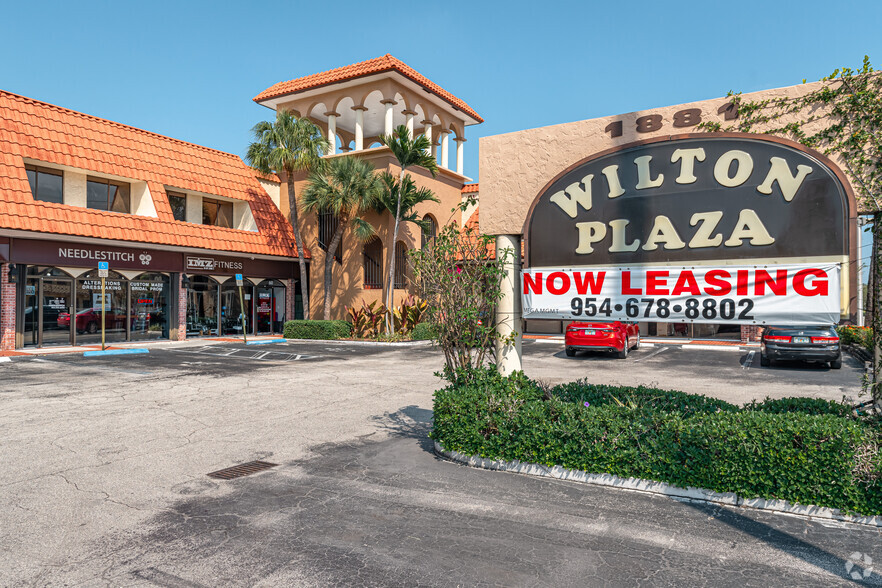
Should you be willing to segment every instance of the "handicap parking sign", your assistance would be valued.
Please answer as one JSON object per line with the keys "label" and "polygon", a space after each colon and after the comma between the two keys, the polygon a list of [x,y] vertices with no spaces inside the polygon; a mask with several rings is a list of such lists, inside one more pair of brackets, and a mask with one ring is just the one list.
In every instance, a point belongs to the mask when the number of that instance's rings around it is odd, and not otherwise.
{"label": "handicap parking sign", "polygon": [[243,286],[243,275],[238,273],[236,274],[235,275],[236,285],[239,286]]}
{"label": "handicap parking sign", "polygon": [[99,277],[108,277],[109,262],[98,262],[98,273]]}

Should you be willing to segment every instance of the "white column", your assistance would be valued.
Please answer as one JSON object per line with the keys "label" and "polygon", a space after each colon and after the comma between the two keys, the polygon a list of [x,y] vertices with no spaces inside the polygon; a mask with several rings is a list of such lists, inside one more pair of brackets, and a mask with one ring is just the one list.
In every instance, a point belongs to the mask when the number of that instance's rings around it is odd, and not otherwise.
{"label": "white column", "polygon": [[449,169],[448,159],[449,147],[449,139],[450,131],[445,130],[441,132],[441,161],[440,165],[444,168]]}
{"label": "white column", "polygon": [[328,137],[329,145],[328,154],[332,155],[336,154],[336,114],[326,113],[328,116]]}
{"label": "white column", "polygon": [[501,338],[507,338],[514,333],[513,341],[506,343],[497,340],[496,350],[497,367],[501,374],[507,375],[522,369],[521,355],[522,351],[522,334],[521,330],[522,318],[520,283],[521,264],[520,253],[520,235],[499,235],[496,239],[496,251],[497,259],[505,259],[503,266],[505,274],[501,282],[502,296],[497,305],[496,315],[497,331]]}
{"label": "white column", "polygon": [[413,139],[414,133],[414,115],[416,114],[414,111],[406,110],[402,113],[406,115],[406,125],[411,139]]}
{"label": "white column", "polygon": [[421,121],[424,126],[424,134],[428,141],[429,145],[426,150],[426,153],[432,154],[433,150],[432,127],[432,122],[428,120]]}
{"label": "white column", "polygon": [[466,139],[457,137],[455,140],[456,144],[456,173],[460,175],[464,175],[464,144]]}
{"label": "white column", "polygon": [[355,125],[355,145],[354,150],[359,151],[363,149],[364,111],[364,107],[353,107],[356,116]]}
{"label": "white column", "polygon": [[394,118],[394,112],[393,108],[397,103],[393,100],[387,100],[389,99],[381,101],[385,106],[384,134],[388,136],[391,136],[393,132]]}

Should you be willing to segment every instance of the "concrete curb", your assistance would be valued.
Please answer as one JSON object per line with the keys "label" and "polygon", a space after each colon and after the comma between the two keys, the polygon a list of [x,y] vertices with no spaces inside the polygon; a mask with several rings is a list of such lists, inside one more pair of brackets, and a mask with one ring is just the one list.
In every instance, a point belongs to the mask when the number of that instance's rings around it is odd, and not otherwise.
{"label": "concrete curb", "polygon": [[578,470],[569,469],[558,466],[548,466],[517,461],[494,460],[477,456],[470,456],[454,451],[446,450],[435,440],[434,449],[436,454],[452,461],[477,468],[536,476],[553,478],[671,497],[675,499],[768,511],[802,517],[812,520],[823,519],[882,528],[882,516],[861,516],[842,514],[840,510],[811,505],[807,506],[780,500],[756,498],[744,498],[732,493],[720,493],[706,489],[690,487],[684,489],[662,482],[633,478],[624,478],[609,474],[593,474]]}
{"label": "concrete curb", "polygon": [[295,343],[316,343],[329,344],[352,345],[388,346],[397,347],[420,346],[433,344],[431,340],[394,342],[368,341],[342,340],[305,339],[285,339],[285,341]]}

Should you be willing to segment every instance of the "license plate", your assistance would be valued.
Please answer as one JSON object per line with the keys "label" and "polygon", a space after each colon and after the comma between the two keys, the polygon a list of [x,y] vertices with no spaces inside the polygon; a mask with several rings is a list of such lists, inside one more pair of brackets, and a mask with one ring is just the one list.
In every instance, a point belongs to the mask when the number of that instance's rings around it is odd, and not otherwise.
{"label": "license plate", "polygon": [[584,336],[585,335],[595,335],[595,330],[587,329],[583,331]]}
{"label": "license plate", "polygon": [[808,343],[810,342],[810,338],[808,337],[793,337],[792,340],[793,343]]}

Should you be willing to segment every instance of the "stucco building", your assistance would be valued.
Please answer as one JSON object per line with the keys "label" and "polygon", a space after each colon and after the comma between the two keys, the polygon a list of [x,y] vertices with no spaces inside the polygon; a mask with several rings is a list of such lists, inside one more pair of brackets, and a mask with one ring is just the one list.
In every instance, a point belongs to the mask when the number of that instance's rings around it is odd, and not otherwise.
{"label": "stucco building", "polygon": [[[407,168],[417,186],[429,188],[440,201],[419,204],[415,210],[419,217],[431,220],[434,230],[453,221],[463,224],[469,215],[451,211],[461,202],[463,189],[470,182],[463,167],[466,127],[483,122],[482,118],[466,103],[391,55],[386,56],[273,85],[254,98],[255,102],[277,111],[288,110],[315,123],[330,141],[329,158],[351,155],[366,159],[380,172],[387,171],[397,176],[400,169],[390,149],[379,144],[380,134],[390,135],[398,125],[406,125],[413,135],[425,134],[431,141],[439,170],[434,178],[423,168]],[[421,246],[428,236],[412,223],[401,223],[397,243],[392,243],[394,219],[390,212],[370,212],[364,218],[376,228],[377,238],[373,241],[362,245],[349,230],[344,233],[342,245],[334,255],[338,262],[334,267],[332,318],[344,318],[348,306],[382,300],[392,255],[396,256],[396,301],[408,292],[405,251]],[[306,247],[314,254],[309,276],[311,317],[321,318],[325,246],[336,227],[332,216],[304,215],[302,232]],[[306,173],[291,178],[281,178],[278,185],[263,181],[287,218],[290,211],[287,198],[287,182],[294,181],[296,194],[301,194],[307,183]]]}

